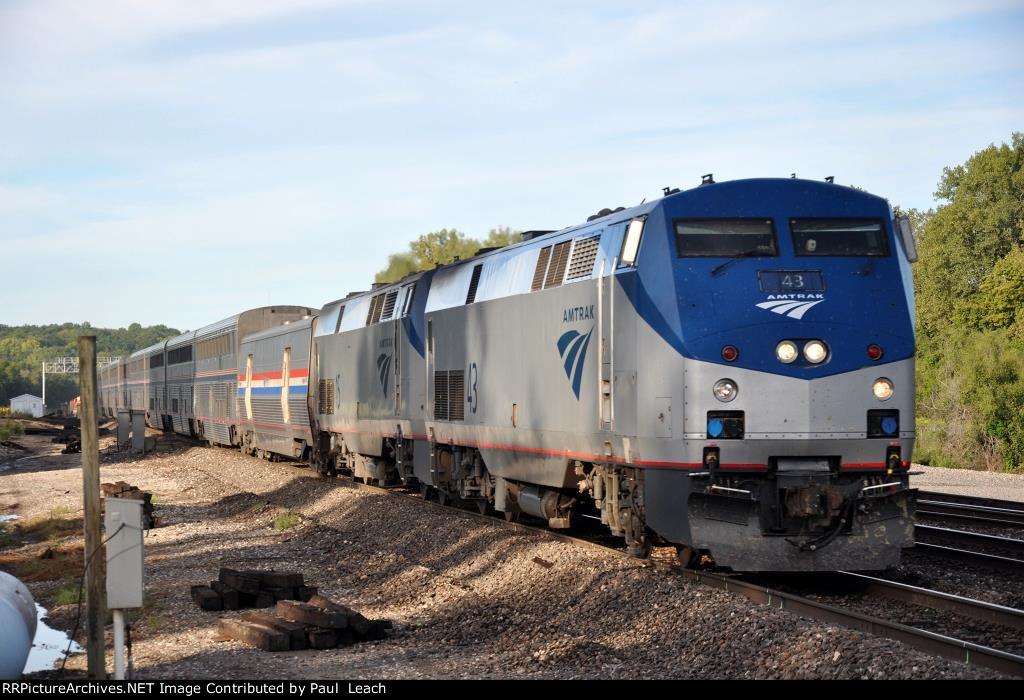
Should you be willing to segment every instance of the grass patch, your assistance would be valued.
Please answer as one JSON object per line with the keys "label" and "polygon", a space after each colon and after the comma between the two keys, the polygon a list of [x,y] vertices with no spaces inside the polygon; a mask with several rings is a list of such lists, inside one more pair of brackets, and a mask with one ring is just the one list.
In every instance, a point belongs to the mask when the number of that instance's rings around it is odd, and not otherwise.
{"label": "grass patch", "polygon": [[9,530],[9,524],[5,522],[0,524],[0,548],[4,548],[10,546],[15,542]]}
{"label": "grass patch", "polygon": [[59,506],[50,510],[48,515],[16,522],[10,533],[24,542],[33,542],[48,541],[52,546],[68,535],[82,534],[82,518],[69,519],[65,517],[73,512],[69,507]]}
{"label": "grass patch", "polygon": [[78,583],[73,582],[63,586],[58,591],[56,597],[56,606],[71,605],[77,605],[81,599],[81,590]]}
{"label": "grass patch", "polygon": [[84,566],[84,554],[82,545],[65,545],[53,547],[38,544],[32,546],[0,552],[0,569],[9,573],[25,582],[33,582],[53,580],[81,576]]}
{"label": "grass patch", "polygon": [[9,418],[0,422],[0,441],[6,440],[14,436],[20,435],[24,432],[22,426],[17,422]]}
{"label": "grass patch", "polygon": [[300,516],[291,510],[278,514],[274,521],[274,528],[280,530],[286,530],[297,526],[300,521]]}

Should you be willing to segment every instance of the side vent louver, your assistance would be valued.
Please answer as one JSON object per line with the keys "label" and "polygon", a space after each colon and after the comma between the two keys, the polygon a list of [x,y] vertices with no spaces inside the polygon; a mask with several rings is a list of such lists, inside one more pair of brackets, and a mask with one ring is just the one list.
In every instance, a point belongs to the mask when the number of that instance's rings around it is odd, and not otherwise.
{"label": "side vent louver", "polygon": [[441,420],[460,421],[465,419],[465,401],[464,397],[465,387],[464,370],[453,370],[449,371],[435,371],[434,378],[434,420]]}
{"label": "side vent louver", "polygon": [[435,371],[434,378],[434,416],[435,420],[449,420],[448,405],[449,401],[448,394],[448,372],[444,371]]}
{"label": "side vent louver", "polygon": [[537,291],[541,289],[543,284],[544,278],[546,273],[551,251],[551,245],[541,249],[537,262],[531,286],[531,291]]}
{"label": "side vent louver", "polygon": [[456,421],[464,420],[465,404],[465,397],[464,370],[453,370],[449,372],[449,385],[448,389],[449,407],[449,420]]}
{"label": "side vent louver", "polygon": [[593,271],[594,266],[600,241],[600,236],[590,237],[592,238],[577,239],[573,247],[571,260],[569,266],[568,279],[571,280],[590,276]]}
{"label": "side vent louver", "polygon": [[373,324],[379,321],[380,319],[384,301],[384,294],[380,294],[371,298],[371,301],[367,317],[367,325]]}
{"label": "side vent louver", "polygon": [[482,270],[482,264],[479,264],[474,267],[465,303],[468,305],[474,303]]}
{"label": "side vent louver", "polygon": [[334,331],[334,333],[338,333],[340,330],[341,324],[344,316],[345,306],[341,306],[338,313],[338,317]]}
{"label": "side vent louver", "polygon": [[334,413],[335,383],[334,379],[320,379],[318,385],[318,413],[322,415],[329,415]]}
{"label": "side vent louver", "polygon": [[554,246],[544,284],[545,289],[556,287],[561,285],[563,281],[568,260],[571,241],[565,241]]}
{"label": "side vent louver", "polygon": [[383,310],[380,316],[381,319],[390,319],[393,313],[399,291],[396,289],[387,293],[383,305]]}

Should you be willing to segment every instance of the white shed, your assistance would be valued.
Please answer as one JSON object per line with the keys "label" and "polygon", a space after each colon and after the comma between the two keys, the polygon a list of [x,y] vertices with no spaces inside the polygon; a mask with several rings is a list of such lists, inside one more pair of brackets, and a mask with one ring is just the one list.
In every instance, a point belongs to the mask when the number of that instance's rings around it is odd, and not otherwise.
{"label": "white shed", "polygon": [[42,398],[29,394],[23,394],[10,400],[10,409],[12,413],[26,413],[38,418],[42,416],[44,408]]}

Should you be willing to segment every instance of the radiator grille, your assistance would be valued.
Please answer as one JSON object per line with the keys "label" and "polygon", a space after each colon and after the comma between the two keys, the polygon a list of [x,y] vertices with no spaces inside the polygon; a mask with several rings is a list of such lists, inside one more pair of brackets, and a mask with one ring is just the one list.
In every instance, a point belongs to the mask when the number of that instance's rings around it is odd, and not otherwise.
{"label": "radiator grille", "polygon": [[434,418],[437,420],[449,420],[449,415],[448,408],[449,404],[448,383],[448,372],[444,371],[435,371],[434,378]]}
{"label": "radiator grille", "polygon": [[465,414],[465,406],[464,397],[465,387],[464,370],[453,370],[449,371],[434,371],[434,420],[464,420]]}
{"label": "radiator grille", "polygon": [[592,238],[577,239],[574,243],[571,260],[569,264],[569,270],[567,278],[571,280],[583,277],[587,277],[591,275],[595,262],[601,236],[591,237]]}
{"label": "radiator grille", "polygon": [[459,421],[464,420],[465,403],[464,396],[465,391],[464,382],[464,370],[454,370],[449,372],[448,390],[449,408],[449,420],[454,421]]}
{"label": "radiator grille", "polygon": [[335,381],[332,379],[320,379],[318,385],[318,413],[322,415],[329,415],[334,413]]}

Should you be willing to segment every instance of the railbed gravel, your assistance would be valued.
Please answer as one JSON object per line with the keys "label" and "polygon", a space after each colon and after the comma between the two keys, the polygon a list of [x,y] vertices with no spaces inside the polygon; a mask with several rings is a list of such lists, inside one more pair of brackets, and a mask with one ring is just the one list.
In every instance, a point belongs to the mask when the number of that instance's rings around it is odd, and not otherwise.
{"label": "railbed gravel", "polygon": [[[883,620],[921,629],[1018,655],[1024,655],[1024,630],[988,622],[920,605],[910,604],[880,595],[859,592],[857,583],[832,579],[826,576],[798,578],[784,577],[774,581],[770,576],[766,579],[773,588],[792,593],[826,604],[872,616]],[[837,595],[837,589],[845,591]]]}
{"label": "railbed gravel", "polygon": [[995,569],[968,565],[961,562],[952,562],[937,555],[911,549],[904,550],[900,565],[885,572],[871,572],[873,575],[906,584],[939,591],[1019,609],[1024,609],[1024,592],[1021,588],[1019,575]]}
{"label": "railbed gravel", "polygon": [[[553,540],[535,532],[518,532],[451,510],[444,510],[414,499],[356,489],[339,480],[321,480],[306,469],[254,459],[226,449],[194,447],[161,436],[157,453],[133,461],[118,454],[103,462],[103,481],[122,479],[158,494],[157,515],[164,524],[147,535],[147,606],[133,616],[134,664],[140,678],[891,678],[995,678],[1000,674],[925,654],[899,643],[753,604],[743,598],[694,583],[652,564]],[[216,638],[217,618],[240,614],[200,612],[189,599],[189,585],[211,580],[222,565],[298,570],[323,593],[374,618],[392,619],[395,627],[388,639],[343,649],[269,654]],[[66,500],[80,499],[81,476],[76,465],[65,464],[59,469],[16,468],[0,477],[0,488],[49,488],[59,478]],[[51,607],[50,624],[70,630],[74,608]],[[30,585],[44,605],[53,606],[57,581]],[[283,509],[298,513],[298,527],[276,531],[272,521]],[[84,657],[75,655],[67,664],[72,671],[84,668]]]}

